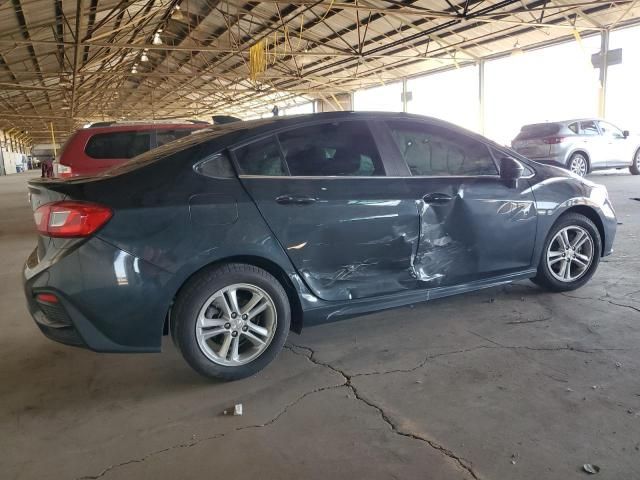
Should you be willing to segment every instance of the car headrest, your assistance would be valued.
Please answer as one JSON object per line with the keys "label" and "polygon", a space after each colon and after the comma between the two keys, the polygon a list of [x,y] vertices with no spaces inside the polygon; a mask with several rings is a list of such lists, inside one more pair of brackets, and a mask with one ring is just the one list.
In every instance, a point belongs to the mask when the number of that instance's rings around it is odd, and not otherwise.
{"label": "car headrest", "polygon": [[330,176],[351,175],[357,172],[360,168],[360,154],[347,147],[342,147],[337,149],[332,159],[328,159],[323,163],[322,170],[323,175]]}

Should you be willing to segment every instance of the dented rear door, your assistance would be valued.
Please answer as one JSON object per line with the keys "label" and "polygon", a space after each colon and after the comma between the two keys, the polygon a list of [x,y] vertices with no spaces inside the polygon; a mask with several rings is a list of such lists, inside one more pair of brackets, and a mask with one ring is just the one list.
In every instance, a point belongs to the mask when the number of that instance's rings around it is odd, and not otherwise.
{"label": "dented rear door", "polygon": [[361,121],[347,121],[294,129],[235,149],[233,153],[240,179],[299,273],[314,294],[325,300],[343,300],[372,297],[415,288],[416,279],[409,265],[417,252],[419,224],[415,202],[410,197],[403,178],[388,178],[366,123]]}

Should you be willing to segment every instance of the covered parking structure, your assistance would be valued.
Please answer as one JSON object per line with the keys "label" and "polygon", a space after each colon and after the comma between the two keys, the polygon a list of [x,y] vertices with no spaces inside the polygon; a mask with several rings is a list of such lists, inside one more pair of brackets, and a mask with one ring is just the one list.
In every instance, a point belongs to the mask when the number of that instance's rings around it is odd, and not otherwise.
{"label": "covered parking structure", "polygon": [[[639,8],[634,1],[605,2],[539,1],[415,1],[399,2],[362,0],[350,2],[301,1],[293,2],[252,2],[207,0],[137,1],[82,0],[75,2],[32,0],[11,0],[0,5],[0,82],[3,107],[1,127],[13,149],[27,150],[27,145],[51,141],[51,132],[61,142],[72,131],[92,121],[189,117],[209,119],[212,114],[229,114],[249,119],[270,112],[276,103],[285,112],[296,104],[314,102],[316,111],[353,108],[352,93],[399,81],[400,93],[410,77],[476,65],[478,81],[466,87],[480,104],[477,129],[484,130],[483,73],[485,61],[568,40],[581,42],[583,37],[600,34],[603,53],[608,51],[608,32],[635,23]],[[411,94],[394,97],[401,109],[410,110]],[[602,89],[606,89],[606,67],[601,73]],[[604,116],[604,93],[598,113]],[[452,104],[457,104],[457,97],[450,95]]]}
{"label": "covered parking structure", "polygon": [[[620,220],[614,255],[603,261],[597,276],[586,287],[571,293],[550,295],[525,282],[313,328],[291,338],[276,362],[257,376],[236,383],[210,383],[187,369],[168,338],[162,354],[105,356],[52,343],[40,335],[25,308],[20,279],[22,264],[36,243],[32,214],[25,200],[26,182],[34,173],[13,175],[22,159],[45,146],[57,151],[73,131],[95,121],[192,118],[210,121],[212,115],[231,115],[246,119],[270,116],[275,105],[282,115],[340,110],[391,110],[435,115],[507,144],[523,123],[579,116],[607,117],[637,131],[640,100],[635,84],[640,63],[639,1],[513,0],[348,0],[251,1],[229,0],[0,0],[0,175],[0,202],[0,324],[0,472],[7,478],[269,478],[305,478],[568,479],[587,475],[584,464],[596,464],[603,479],[640,477],[639,297],[637,240],[640,230],[637,178],[614,171],[591,177],[607,186]],[[223,415],[237,404],[243,404],[243,416]]]}

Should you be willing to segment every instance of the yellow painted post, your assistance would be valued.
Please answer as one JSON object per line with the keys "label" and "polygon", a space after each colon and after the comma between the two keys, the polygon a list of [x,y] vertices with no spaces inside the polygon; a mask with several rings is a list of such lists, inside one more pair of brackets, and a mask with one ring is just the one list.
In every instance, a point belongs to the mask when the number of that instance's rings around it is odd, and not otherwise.
{"label": "yellow painted post", "polygon": [[50,122],[50,127],[52,142],[53,150],[54,154],[54,158],[57,157],[56,143],[55,138],[53,126],[53,122]]}

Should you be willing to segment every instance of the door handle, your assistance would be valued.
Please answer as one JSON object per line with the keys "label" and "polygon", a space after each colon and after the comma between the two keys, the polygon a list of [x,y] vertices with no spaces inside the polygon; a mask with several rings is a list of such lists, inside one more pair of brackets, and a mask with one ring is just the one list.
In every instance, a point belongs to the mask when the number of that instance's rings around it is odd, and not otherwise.
{"label": "door handle", "polygon": [[447,203],[453,199],[451,196],[443,193],[430,193],[423,196],[424,203],[441,205]]}
{"label": "door handle", "polygon": [[293,204],[302,205],[314,203],[318,200],[312,197],[304,196],[281,195],[274,200],[280,204]]}

